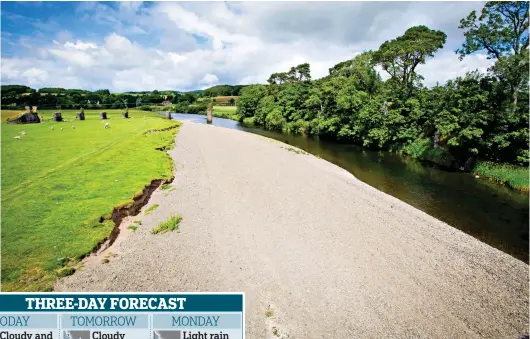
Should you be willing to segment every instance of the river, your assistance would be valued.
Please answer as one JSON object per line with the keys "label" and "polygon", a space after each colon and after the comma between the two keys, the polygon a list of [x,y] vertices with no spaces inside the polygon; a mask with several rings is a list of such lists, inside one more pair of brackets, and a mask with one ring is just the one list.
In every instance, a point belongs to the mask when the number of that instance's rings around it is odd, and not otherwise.
{"label": "river", "polygon": [[[213,117],[213,125],[249,132],[271,138],[294,146],[337,165],[345,169],[364,182],[417,208],[486,243],[528,263],[529,227],[529,197],[527,193],[518,192],[507,187],[481,178],[477,179],[469,173],[446,171],[410,158],[387,152],[370,151],[354,145],[342,144],[319,140],[309,137],[265,130],[254,126],[247,126],[232,120]],[[189,120],[200,123],[206,123],[206,117],[201,115],[173,113],[172,116],[178,120]]]}

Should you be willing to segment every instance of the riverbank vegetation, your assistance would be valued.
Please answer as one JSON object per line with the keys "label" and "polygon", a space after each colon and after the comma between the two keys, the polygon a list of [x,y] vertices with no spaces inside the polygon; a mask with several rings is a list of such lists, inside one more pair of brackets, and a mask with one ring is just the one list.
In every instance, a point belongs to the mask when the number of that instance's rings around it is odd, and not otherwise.
{"label": "riverbank vegetation", "polygon": [[512,188],[523,191],[529,191],[529,173],[527,168],[508,164],[498,164],[490,162],[479,162],[473,171],[474,174],[485,177],[503,184],[505,184]]}
{"label": "riverbank vegetation", "polygon": [[[384,42],[376,51],[366,51],[329,69],[329,76],[312,81],[309,64],[301,64],[283,72],[271,74],[267,85],[251,85],[242,89],[237,104],[237,113],[240,120],[262,126],[267,129],[318,136],[322,138],[355,143],[369,148],[393,151],[437,163],[445,167],[472,170],[478,161],[510,164],[512,167],[502,167],[504,172],[528,173],[528,110],[528,2],[488,2],[481,13],[472,12],[459,24],[466,39],[457,51],[461,59],[477,52],[486,53],[494,63],[485,75],[475,71],[431,88],[425,87],[417,66],[427,63],[446,42],[446,33],[423,26],[411,27],[398,38]],[[516,187],[525,183],[518,180]],[[384,81],[381,74],[387,74]]]}
{"label": "riverbank vegetation", "polygon": [[[51,290],[56,278],[73,271],[72,266],[81,258],[92,251],[98,244],[109,236],[115,225],[112,220],[105,220],[115,207],[131,203],[133,198],[155,179],[167,179],[172,177],[172,162],[167,153],[156,149],[172,144],[179,122],[164,120],[160,114],[129,109],[129,119],[122,118],[121,110],[107,110],[108,120],[99,120],[99,111],[85,110],[86,121],[75,121],[76,111],[62,110],[63,122],[54,122],[50,120],[53,111],[40,111],[39,115],[44,116],[44,122],[39,124],[13,125],[3,123],[1,132],[2,144],[2,218],[1,279],[3,291],[28,291]],[[103,122],[109,122],[109,128],[104,128]],[[176,128],[163,131],[172,125]]]}

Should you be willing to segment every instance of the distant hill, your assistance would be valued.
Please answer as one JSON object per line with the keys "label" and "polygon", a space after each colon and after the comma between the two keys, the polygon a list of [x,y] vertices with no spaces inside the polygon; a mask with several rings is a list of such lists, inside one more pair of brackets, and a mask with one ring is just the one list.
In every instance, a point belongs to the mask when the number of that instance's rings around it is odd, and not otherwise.
{"label": "distant hill", "polygon": [[205,89],[202,93],[204,97],[208,97],[229,96],[239,96],[241,91],[245,86],[245,85],[218,85]]}

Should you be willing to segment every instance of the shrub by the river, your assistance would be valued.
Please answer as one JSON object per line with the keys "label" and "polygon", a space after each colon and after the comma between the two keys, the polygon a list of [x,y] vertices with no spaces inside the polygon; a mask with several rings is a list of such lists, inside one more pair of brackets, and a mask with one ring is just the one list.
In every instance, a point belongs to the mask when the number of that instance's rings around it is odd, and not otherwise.
{"label": "shrub by the river", "polygon": [[474,174],[486,177],[501,183],[506,184],[511,187],[518,190],[525,191],[529,191],[529,171],[528,167],[523,167],[507,164],[497,164],[490,162],[479,162],[473,171]]}

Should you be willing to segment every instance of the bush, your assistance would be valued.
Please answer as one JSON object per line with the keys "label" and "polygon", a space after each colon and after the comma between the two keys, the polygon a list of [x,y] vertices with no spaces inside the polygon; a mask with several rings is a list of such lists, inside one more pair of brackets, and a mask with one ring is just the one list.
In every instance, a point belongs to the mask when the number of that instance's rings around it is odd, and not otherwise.
{"label": "bush", "polygon": [[305,134],[308,132],[309,128],[309,122],[302,119],[297,120],[286,124],[285,128],[286,132],[297,134]]}
{"label": "bush", "polygon": [[255,120],[254,117],[250,117],[248,118],[244,118],[242,122],[245,124],[253,125],[255,123],[254,120]]}
{"label": "bush", "polygon": [[281,130],[283,129],[286,122],[285,118],[283,117],[279,108],[275,108],[271,113],[266,116],[265,123],[266,128],[272,130]]}
{"label": "bush", "polygon": [[450,154],[442,147],[433,148],[433,143],[431,139],[418,139],[410,142],[402,148],[400,152],[408,155],[415,159],[426,160],[434,163],[448,168],[452,167],[453,163],[455,162],[455,158]]}
{"label": "bush", "polygon": [[144,111],[152,111],[152,108],[149,106],[139,106],[141,107],[137,107],[136,109]]}

